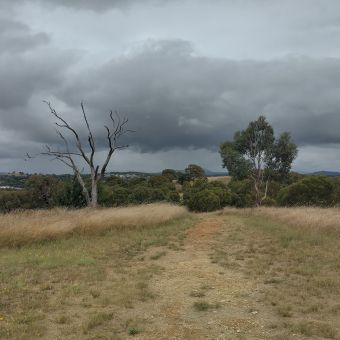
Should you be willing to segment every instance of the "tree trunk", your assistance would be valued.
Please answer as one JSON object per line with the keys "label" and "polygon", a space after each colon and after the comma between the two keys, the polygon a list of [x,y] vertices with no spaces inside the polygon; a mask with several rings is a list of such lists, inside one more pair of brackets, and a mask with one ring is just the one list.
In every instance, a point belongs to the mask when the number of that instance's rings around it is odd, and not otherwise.
{"label": "tree trunk", "polygon": [[261,192],[260,194],[259,184],[255,178],[254,182],[255,194],[255,201],[256,207],[260,207],[261,203],[261,197],[260,199]]}
{"label": "tree trunk", "polygon": [[98,183],[96,179],[94,179],[92,180],[91,197],[91,202],[90,206],[93,208],[97,208],[98,204]]}
{"label": "tree trunk", "polygon": [[78,171],[75,171],[76,177],[82,188],[82,191],[84,196],[86,200],[87,206],[90,206],[91,204],[91,200],[90,196],[83,179]]}

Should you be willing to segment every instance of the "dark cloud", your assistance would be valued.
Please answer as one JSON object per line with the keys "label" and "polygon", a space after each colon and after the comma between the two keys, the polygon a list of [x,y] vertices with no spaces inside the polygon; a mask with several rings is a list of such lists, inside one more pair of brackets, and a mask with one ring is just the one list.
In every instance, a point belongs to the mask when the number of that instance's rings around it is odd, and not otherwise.
{"label": "dark cloud", "polygon": [[49,36],[45,33],[41,33],[33,34],[30,30],[28,26],[20,22],[14,21],[7,18],[0,17],[0,54],[9,54],[23,52],[31,50],[39,46],[47,44],[49,41]]}
{"label": "dark cloud", "polygon": [[[43,99],[52,92],[60,88],[66,80],[69,69],[75,62],[76,53],[71,51],[64,51],[49,48],[49,36],[44,32],[33,33],[28,26],[20,22],[0,16],[0,80],[0,130],[6,130],[14,133],[8,139],[1,143],[0,158],[4,158],[4,153],[14,155],[17,145],[26,143],[26,138],[35,134],[44,140],[48,140],[45,127],[49,122],[40,119],[42,114],[40,106]],[[11,150],[6,146],[10,139]]]}
{"label": "dark cloud", "polygon": [[[14,107],[24,107],[32,96],[38,92],[42,93],[50,93],[54,91],[62,85],[66,78],[66,71],[69,69],[70,63],[74,62],[74,57],[72,53],[59,55],[52,55],[45,52],[38,56],[5,56],[0,59],[0,78],[7,80],[0,83],[0,109],[9,110]],[[22,116],[28,114],[21,111]],[[13,116],[8,119],[15,119]],[[2,116],[0,120],[4,120]]]}
{"label": "dark cloud", "polygon": [[13,0],[2,0],[2,5],[11,6],[16,6],[20,3],[31,3],[29,4],[36,3],[41,4],[45,6],[59,7],[63,7],[80,10],[91,10],[99,12],[108,10],[113,9],[124,9],[128,8],[133,5],[156,5],[168,2],[170,0],[142,0],[144,1],[136,0],[97,0],[99,1],[91,0],[16,0],[15,4]]}
{"label": "dark cloud", "polygon": [[0,69],[0,76],[11,80],[0,87],[0,105],[3,110],[1,121],[6,128],[17,131],[33,142],[56,143],[55,134],[51,134],[53,121],[47,109],[41,102],[47,95],[62,114],[73,122],[77,128],[81,128],[80,101],[85,101],[89,117],[99,132],[98,145],[105,146],[105,140],[102,127],[107,123],[109,109],[118,110],[130,118],[130,126],[137,132],[129,137],[130,144],[144,152],[154,152],[176,148],[207,148],[215,151],[222,141],[231,138],[235,131],[246,127],[249,121],[264,113],[278,131],[288,130],[300,145],[340,143],[340,135],[337,128],[340,123],[339,109],[340,105],[340,59],[315,60],[307,58],[288,58],[284,60],[261,62],[205,58],[196,56],[190,43],[182,40],[166,41],[149,41],[137,52],[125,58],[117,59],[85,73],[78,73],[71,78],[67,76],[68,60],[42,58],[37,60],[17,60],[12,68],[5,61]]}
{"label": "dark cloud", "polygon": [[307,58],[289,58],[282,60],[264,62],[223,60],[199,57],[194,55],[192,47],[187,41],[150,41],[137,54],[111,62],[97,69],[76,78],[58,93],[58,97],[77,111],[80,99],[87,101],[89,113],[94,121],[104,121],[109,108],[119,109],[130,118],[131,125],[137,132],[131,139],[133,144],[148,152],[169,149],[174,147],[215,148],[226,138],[231,138],[234,131],[245,127],[249,121],[264,113],[279,131],[287,130],[292,132],[293,138],[300,144],[340,143],[340,135],[337,131],[340,121],[339,109],[340,105],[340,61],[336,59],[315,60]]}
{"label": "dark cloud", "polygon": [[[264,113],[278,132],[288,130],[304,152],[310,165],[316,151],[325,148],[333,151],[340,140],[338,129],[340,125],[340,63],[338,10],[340,2],[315,0],[287,1],[247,0],[238,2],[217,0],[211,5],[203,1],[186,0],[175,6],[172,1],[134,0],[107,1],[25,0],[12,1],[4,0],[0,5],[11,9],[11,15],[0,14],[0,160],[19,157],[22,151],[36,152],[44,142],[59,145],[53,130],[53,120],[42,100],[47,98],[78,130],[83,128],[79,103],[84,99],[89,118],[98,134],[98,147],[105,148],[103,124],[108,123],[108,111],[116,109],[130,118],[130,127],[137,131],[127,138],[134,151],[126,154],[141,163],[144,159],[158,165],[157,160],[164,163],[166,159],[178,157],[172,164],[177,167],[193,154],[199,162],[198,151],[204,150],[202,164],[209,164],[207,159],[216,161],[218,144],[231,137],[235,131],[246,127],[249,121]],[[117,20],[122,36],[116,26],[106,32],[104,26],[97,25],[93,31],[84,29],[84,23],[92,29],[91,20],[107,19],[109,25],[111,17]],[[168,13],[171,18],[182,17],[170,30],[163,21]],[[241,51],[228,59],[228,48]],[[310,57],[286,56],[289,52],[310,55]],[[80,50],[84,59],[78,59],[80,54],[69,50],[70,46]],[[130,12],[108,11],[116,8],[129,8]],[[154,10],[154,4],[167,4],[171,5]],[[221,16],[225,11],[229,16],[222,25]],[[51,6],[61,6],[63,11],[51,11]],[[30,17],[26,19],[21,7],[27,9]],[[308,14],[300,11],[310,3]],[[127,164],[136,164],[122,157]],[[79,9],[92,10],[85,13]],[[270,33],[267,27],[274,27]],[[253,59],[241,59],[249,56]]]}

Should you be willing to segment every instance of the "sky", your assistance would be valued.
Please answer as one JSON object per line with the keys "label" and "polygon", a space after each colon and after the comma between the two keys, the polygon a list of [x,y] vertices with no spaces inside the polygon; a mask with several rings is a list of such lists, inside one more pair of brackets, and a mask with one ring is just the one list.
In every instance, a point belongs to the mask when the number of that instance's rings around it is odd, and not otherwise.
{"label": "sky", "polygon": [[[96,138],[98,150],[97,163],[103,160],[107,149],[104,125],[108,125],[110,109],[129,118],[129,128],[135,131],[125,137],[124,143],[129,143],[129,148],[115,153],[109,171],[125,171],[129,170],[157,172],[165,168],[183,169],[191,162],[213,171],[223,171],[218,150],[221,143],[232,138],[235,131],[246,128],[249,122],[264,113],[277,135],[288,130],[300,150],[292,169],[302,172],[322,170],[340,171],[340,0],[133,0],[0,0],[0,172],[15,171],[51,173],[64,173],[69,171],[62,164],[39,155],[46,144],[57,150],[62,150],[63,145],[55,132],[55,121],[43,100],[49,101],[53,107],[79,131],[85,143],[86,137],[80,105],[83,101]],[[25,162],[26,151],[35,157]]]}

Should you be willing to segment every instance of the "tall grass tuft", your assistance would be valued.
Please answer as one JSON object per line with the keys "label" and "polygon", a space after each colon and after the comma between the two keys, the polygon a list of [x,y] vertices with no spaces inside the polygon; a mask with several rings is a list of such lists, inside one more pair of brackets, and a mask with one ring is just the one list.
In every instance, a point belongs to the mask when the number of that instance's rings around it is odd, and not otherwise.
{"label": "tall grass tuft", "polygon": [[63,209],[42,210],[17,212],[0,215],[0,247],[14,247],[37,242],[57,239],[71,236],[75,234],[85,235],[90,234],[99,234],[112,229],[129,228],[143,228],[151,225],[160,224],[175,219],[183,217],[188,213],[186,209],[179,206],[168,204],[157,203],[146,205],[120,208],[90,209],[71,210]]}
{"label": "tall grass tuft", "polygon": [[260,207],[262,208],[246,209],[225,208],[224,213],[229,214],[228,213],[242,212],[249,213],[254,215],[267,217],[275,221],[279,221],[287,223],[291,225],[308,229],[309,231],[320,232],[330,232],[340,234],[340,208],[329,208],[307,207],[291,207],[287,208],[269,207]]}

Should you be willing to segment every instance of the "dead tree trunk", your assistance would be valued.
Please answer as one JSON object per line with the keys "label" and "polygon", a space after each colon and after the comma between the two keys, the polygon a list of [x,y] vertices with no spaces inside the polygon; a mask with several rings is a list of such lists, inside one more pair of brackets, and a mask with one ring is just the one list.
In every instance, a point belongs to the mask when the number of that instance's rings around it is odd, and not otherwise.
{"label": "dead tree trunk", "polygon": [[[79,133],[60,115],[56,111],[49,102],[45,102],[49,108],[52,114],[57,120],[56,124],[58,128],[57,133],[63,142],[65,149],[62,151],[53,150],[50,146],[46,145],[46,151],[40,154],[50,156],[66,165],[68,167],[72,169],[80,185],[88,207],[96,208],[98,205],[98,184],[105,176],[106,171],[113,154],[116,150],[128,147],[128,145],[120,145],[119,140],[125,134],[133,131],[126,128],[128,121],[127,117],[121,119],[117,111],[114,118],[112,110],[109,115],[111,122],[111,127],[105,126],[108,147],[107,156],[102,166],[95,164],[96,145],[95,140],[90,127],[84,107],[83,103],[81,103],[81,108],[84,121],[87,131],[87,145],[85,149],[83,145]],[[91,180],[91,189],[88,188],[84,179],[75,160],[77,156],[86,163],[89,169]],[[70,132],[73,136],[75,144],[72,150],[67,139],[61,131],[62,130]],[[86,148],[90,151],[86,153]]]}

